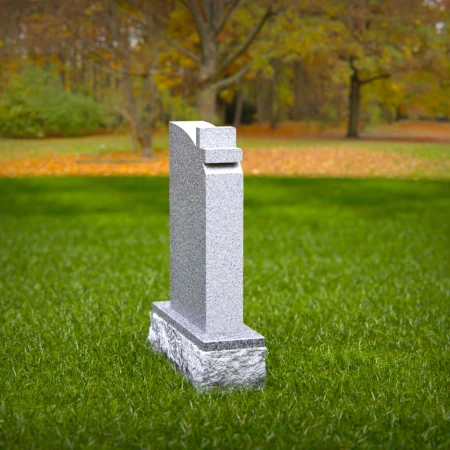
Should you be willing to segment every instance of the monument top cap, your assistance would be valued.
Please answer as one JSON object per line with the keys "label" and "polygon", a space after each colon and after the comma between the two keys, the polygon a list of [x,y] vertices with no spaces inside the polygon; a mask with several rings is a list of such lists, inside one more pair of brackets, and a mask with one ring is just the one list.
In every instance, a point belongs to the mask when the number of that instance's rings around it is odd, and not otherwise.
{"label": "monument top cap", "polygon": [[184,132],[188,137],[194,146],[200,150],[202,154],[202,161],[207,164],[223,164],[236,163],[242,161],[242,150],[236,147],[236,128],[229,126],[225,126],[217,127],[205,121],[188,121],[186,122],[170,122],[170,126],[175,126]]}
{"label": "monument top cap", "polygon": [[205,121],[170,121],[168,126],[175,126],[185,132],[191,140],[194,145],[197,145],[197,128],[215,128],[215,126]]}

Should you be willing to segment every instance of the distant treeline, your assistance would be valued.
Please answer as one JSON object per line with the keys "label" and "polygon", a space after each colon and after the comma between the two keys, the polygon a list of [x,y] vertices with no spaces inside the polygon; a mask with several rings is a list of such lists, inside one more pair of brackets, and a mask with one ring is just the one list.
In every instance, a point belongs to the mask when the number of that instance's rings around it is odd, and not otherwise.
{"label": "distant treeline", "polygon": [[264,0],[257,2],[249,0],[81,0],[64,1],[1,0],[2,15],[0,27],[0,135],[17,137],[43,137],[51,135],[78,135],[129,124],[135,146],[148,156],[152,154],[153,127],[171,120],[200,120],[238,125],[242,123],[265,122],[272,128],[284,120],[320,122],[324,127],[347,125],[347,137],[357,137],[361,127],[408,117],[447,120],[450,116],[450,5],[448,1],[340,0]]}

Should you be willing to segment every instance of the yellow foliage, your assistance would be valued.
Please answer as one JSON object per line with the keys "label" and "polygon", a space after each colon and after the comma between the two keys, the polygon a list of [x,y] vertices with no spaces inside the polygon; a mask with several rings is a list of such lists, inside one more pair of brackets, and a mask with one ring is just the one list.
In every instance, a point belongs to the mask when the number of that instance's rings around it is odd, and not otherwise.
{"label": "yellow foliage", "polygon": [[232,88],[228,88],[221,91],[219,97],[224,101],[228,103],[231,103],[233,99],[234,95],[234,91]]}

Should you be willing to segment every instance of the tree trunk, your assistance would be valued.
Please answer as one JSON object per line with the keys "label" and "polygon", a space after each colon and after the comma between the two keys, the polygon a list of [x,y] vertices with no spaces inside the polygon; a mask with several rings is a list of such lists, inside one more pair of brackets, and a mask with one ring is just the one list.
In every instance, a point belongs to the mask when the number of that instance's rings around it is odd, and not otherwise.
{"label": "tree trunk", "polygon": [[142,129],[139,134],[138,139],[141,149],[142,157],[152,159],[154,158],[153,143],[153,131],[151,127],[147,127],[149,128]]}
{"label": "tree trunk", "polygon": [[153,66],[149,69],[149,74],[147,79],[149,91],[149,105],[150,115],[149,119],[150,123],[149,127],[143,131],[144,137],[144,141],[141,145],[142,149],[142,156],[146,158],[155,158],[153,147],[153,131],[158,115],[158,109],[159,97],[157,87],[154,79],[155,67]]}
{"label": "tree trunk", "polygon": [[79,72],[78,81],[81,87],[85,87],[84,86],[86,82],[86,58],[83,50],[81,50],[78,60],[79,60]]}
{"label": "tree trunk", "polygon": [[267,119],[267,108],[266,110],[267,102],[266,98],[267,96],[267,86],[268,82],[267,78],[262,76],[261,81],[256,93],[256,97],[257,115],[258,123],[260,124],[264,123]]}
{"label": "tree trunk", "polygon": [[305,100],[303,93],[304,84],[305,84],[304,80],[302,64],[300,61],[294,61],[293,66],[293,72],[294,76],[293,81],[293,91],[294,95],[292,111],[292,119],[295,121],[300,121],[303,117],[303,112],[304,108]]}
{"label": "tree trunk", "polygon": [[270,129],[275,129],[277,125],[277,114],[275,102],[276,102],[276,91],[275,93],[276,85],[276,70],[274,67],[274,72],[269,82],[268,108],[269,124]]}
{"label": "tree trunk", "polygon": [[65,70],[61,67],[60,66],[59,73],[60,81],[62,86],[65,91],[66,89],[66,75]]}
{"label": "tree trunk", "polygon": [[122,71],[121,84],[123,91],[126,105],[125,114],[130,124],[132,133],[133,145],[136,149],[136,144],[140,145],[142,156],[153,158],[153,144],[152,140],[153,136],[151,127],[145,127],[136,100],[133,90],[132,76],[131,73],[132,63],[129,45],[129,36],[123,33],[123,29],[120,18],[118,14],[116,0],[109,0],[109,7],[107,11],[109,15],[108,21],[110,30],[113,37],[117,44],[116,53],[122,63]]}
{"label": "tree trunk", "polygon": [[207,122],[214,123],[216,120],[216,91],[213,87],[209,86],[199,92],[198,99],[198,103],[199,119]]}
{"label": "tree trunk", "polygon": [[216,74],[217,76],[217,66],[218,50],[216,41],[214,35],[212,34],[207,38],[202,50],[200,69],[200,82],[202,86],[198,96],[198,103],[199,119],[212,123],[216,122],[217,100],[217,90],[214,85]]}
{"label": "tree trunk", "polygon": [[399,104],[396,108],[395,115],[395,121],[399,121],[408,117],[407,114],[406,110],[403,104]]}
{"label": "tree trunk", "polygon": [[69,61],[69,70],[66,76],[66,81],[68,78],[69,92],[73,92],[76,88],[77,84],[77,73],[76,60],[75,51],[70,52]]}
{"label": "tree trunk", "polygon": [[122,83],[128,116],[131,128],[133,141],[138,143],[141,149],[142,155],[144,157],[151,158],[154,156],[153,152],[151,127],[147,129],[143,124],[137,108],[136,102],[133,91],[132,81],[130,73],[130,66],[126,61],[124,64],[124,70],[122,78]]}
{"label": "tree trunk", "polygon": [[360,101],[361,81],[359,80],[358,73],[354,72],[351,77],[350,82],[349,107],[349,115],[348,128],[346,138],[359,138],[359,129],[358,131],[360,112]]}
{"label": "tree trunk", "polygon": [[234,127],[237,127],[241,125],[242,113],[243,112],[244,94],[242,90],[240,90],[236,92],[235,109],[233,124]]}
{"label": "tree trunk", "polygon": [[98,77],[97,70],[97,66],[96,62],[93,62],[92,65],[92,97],[94,101],[97,101],[98,100],[97,93],[97,75]]}
{"label": "tree trunk", "polygon": [[60,53],[58,54],[59,62],[59,75],[61,83],[62,86],[65,91],[66,89],[66,68],[64,56]]}

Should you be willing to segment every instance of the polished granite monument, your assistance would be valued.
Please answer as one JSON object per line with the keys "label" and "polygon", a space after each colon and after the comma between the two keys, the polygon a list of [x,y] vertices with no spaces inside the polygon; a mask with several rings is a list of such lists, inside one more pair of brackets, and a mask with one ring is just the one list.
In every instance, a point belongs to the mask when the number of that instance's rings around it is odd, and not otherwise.
{"label": "polished granite monument", "polygon": [[154,302],[152,307],[149,340],[153,349],[166,355],[198,390],[218,386],[225,388],[260,388],[265,386],[265,361],[266,351],[264,337],[243,323],[243,174],[241,166],[242,150],[236,147],[236,130],[232,127],[216,127],[204,121],[169,122],[170,159],[170,301]]}

